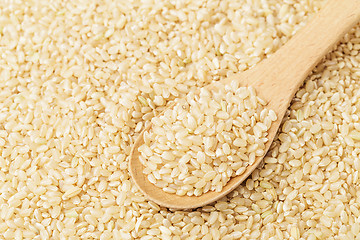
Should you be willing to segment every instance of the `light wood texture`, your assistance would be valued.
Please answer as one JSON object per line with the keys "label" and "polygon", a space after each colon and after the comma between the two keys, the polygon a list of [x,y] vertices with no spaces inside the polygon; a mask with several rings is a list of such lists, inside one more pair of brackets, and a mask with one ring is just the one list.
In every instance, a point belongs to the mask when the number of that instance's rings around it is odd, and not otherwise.
{"label": "light wood texture", "polygon": [[[267,108],[272,109],[277,113],[278,119],[270,128],[268,137],[269,141],[266,145],[267,152],[277,132],[283,117],[294,95],[315,65],[322,59],[341,38],[348,31],[360,20],[360,0],[330,0],[303,28],[282,47],[270,57],[264,60],[253,68],[224,80],[225,83],[235,79],[239,81],[241,86],[253,86],[260,97],[268,102]],[[143,142],[143,131],[136,141],[131,152],[129,167],[131,175],[135,183],[148,199],[153,201],[162,206],[175,209],[191,209],[209,204],[225,196],[241,184],[255,169],[261,161],[263,157],[257,158],[255,164],[249,167],[242,175],[232,178],[223,189],[220,193],[211,191],[198,197],[194,196],[180,196],[173,194],[166,193],[149,182],[143,172],[143,167],[138,158],[139,153],[137,149]],[[214,88],[214,85],[209,84],[208,88]],[[150,124],[144,131],[148,130],[152,126]]]}

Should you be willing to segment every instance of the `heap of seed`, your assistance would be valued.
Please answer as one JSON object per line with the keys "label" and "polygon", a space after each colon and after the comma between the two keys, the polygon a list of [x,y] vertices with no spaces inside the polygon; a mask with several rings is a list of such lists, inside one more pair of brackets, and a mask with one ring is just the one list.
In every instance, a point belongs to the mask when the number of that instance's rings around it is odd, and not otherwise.
{"label": "heap of seed", "polygon": [[198,93],[191,92],[183,99],[177,101],[174,107],[166,110],[163,114],[152,119],[152,126],[149,131],[144,132],[144,144],[139,147],[140,160],[145,167],[144,172],[147,176],[149,181],[166,192],[179,195],[198,196],[209,191],[221,191],[231,177],[243,174],[248,166],[253,165],[257,157],[262,157],[265,153],[265,145],[267,141],[267,132],[273,122],[277,118],[275,112],[264,107],[266,103],[258,97],[252,87],[239,87],[237,80],[225,85],[219,83],[215,84],[214,90],[207,90],[207,88],[201,88]]}
{"label": "heap of seed", "polygon": [[52,239],[191,240],[300,239],[315,240],[356,239],[360,233],[360,53],[360,25],[352,29],[314,71],[297,93],[289,109],[289,117],[285,119],[263,165],[258,169],[240,186],[227,196],[213,204],[189,211],[179,211],[163,208],[145,198],[132,181],[128,169],[130,150],[143,128],[172,101],[208,84],[215,79],[221,79],[254,66],[261,60],[272,54],[294,34],[327,1],[319,0],[252,0],[244,1],[222,0],[174,1],[162,0],[58,0],[46,1],[2,0],[0,4],[0,239]]}

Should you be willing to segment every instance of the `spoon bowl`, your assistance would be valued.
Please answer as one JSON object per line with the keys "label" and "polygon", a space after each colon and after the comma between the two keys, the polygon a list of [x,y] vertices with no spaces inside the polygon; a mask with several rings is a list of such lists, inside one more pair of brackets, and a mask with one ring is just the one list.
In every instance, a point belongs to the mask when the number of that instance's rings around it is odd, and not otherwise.
{"label": "spoon bowl", "polygon": [[[238,176],[231,178],[224,187],[221,192],[210,191],[199,196],[179,196],[175,194],[167,193],[150,182],[145,174],[143,174],[144,167],[139,160],[139,154],[138,147],[144,143],[143,134],[151,128],[152,124],[150,123],[140,134],[134,144],[134,146],[131,151],[130,170],[131,175],[139,189],[145,194],[148,199],[153,201],[162,206],[175,209],[188,209],[200,207],[211,203],[225,196],[232,191],[254,171],[263,158],[265,156],[257,157],[254,164],[246,168],[245,172]],[[269,141],[265,144],[265,152],[267,152],[271,145],[272,141],[276,134],[282,119],[278,117],[278,120],[274,121],[268,131],[268,137]],[[287,108],[281,108],[283,111],[276,111],[275,101],[269,101],[266,107],[275,111],[278,116],[283,116]],[[245,84],[246,80],[251,78],[244,78],[242,82],[245,86],[254,86],[254,83]],[[209,85],[207,88],[211,89],[214,85]],[[227,78],[226,81],[230,81],[233,78]],[[241,77],[240,75],[235,77]]]}
{"label": "spoon bowl", "polygon": [[[239,73],[222,80],[221,83],[226,84],[232,81],[239,81],[240,86],[252,86],[256,91],[257,95],[267,103],[266,108],[275,112],[277,116],[277,120],[273,122],[268,132],[268,141],[265,145],[265,153],[268,151],[274,139],[288,107],[294,95],[303,82],[315,66],[333,47],[341,38],[346,33],[360,20],[360,0],[330,0],[311,20],[282,47],[271,56],[245,72]],[[246,171],[241,175],[231,178],[229,182],[224,186],[221,192],[210,191],[199,196],[180,196],[165,192],[151,183],[143,172],[144,167],[138,158],[140,154],[138,149],[144,142],[143,138],[144,132],[149,130],[152,127],[151,122],[141,133],[135,142],[131,150],[129,166],[131,176],[137,186],[147,198],[164,207],[175,209],[190,209],[200,207],[211,203],[225,196],[236,188],[255,170],[262,160],[264,156],[257,157],[254,164],[247,167]],[[216,90],[217,84],[211,84],[205,87],[209,90]],[[174,103],[168,107],[173,107]]]}

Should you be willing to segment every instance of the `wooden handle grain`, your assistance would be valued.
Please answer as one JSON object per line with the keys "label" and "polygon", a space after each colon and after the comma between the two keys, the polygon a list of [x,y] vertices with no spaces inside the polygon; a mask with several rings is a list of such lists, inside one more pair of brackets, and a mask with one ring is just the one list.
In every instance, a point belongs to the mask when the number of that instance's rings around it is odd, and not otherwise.
{"label": "wooden handle grain", "polygon": [[[275,98],[280,94],[289,94],[293,96],[310,72],[316,65],[331,49],[360,19],[360,0],[329,0],[325,6],[301,29],[281,48],[268,59],[260,63],[263,67],[261,77],[265,77],[270,81],[265,81],[262,89],[271,91]],[[256,70],[259,71],[260,65]]]}

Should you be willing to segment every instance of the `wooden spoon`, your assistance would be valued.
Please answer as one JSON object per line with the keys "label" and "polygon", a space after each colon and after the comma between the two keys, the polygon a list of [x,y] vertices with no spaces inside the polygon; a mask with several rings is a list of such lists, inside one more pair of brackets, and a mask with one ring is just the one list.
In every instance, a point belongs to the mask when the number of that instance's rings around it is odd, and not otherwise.
{"label": "wooden spoon", "polygon": [[[234,80],[240,81],[240,86],[254,86],[258,96],[268,102],[267,108],[275,111],[278,117],[277,121],[273,122],[267,137],[269,140],[266,145],[267,152],[277,132],[283,117],[294,95],[303,82],[315,66],[334,46],[342,37],[346,33],[360,20],[360,0],[329,0],[327,4],[297,33],[282,47],[270,57],[264,60],[251,69],[235,75],[223,80],[224,84]],[[131,175],[135,183],[147,198],[162,206],[175,209],[188,209],[200,207],[211,203],[225,196],[241,184],[256,168],[262,160],[264,156],[257,158],[255,164],[249,167],[242,175],[231,178],[229,182],[225,185],[221,192],[210,191],[200,196],[179,196],[175,194],[166,193],[161,189],[149,182],[143,171],[143,166],[140,162],[138,156],[139,156],[138,147],[143,144],[143,133],[151,128],[150,123],[145,130],[140,134],[131,151],[129,166]],[[214,85],[210,84],[207,88],[214,88]]]}

